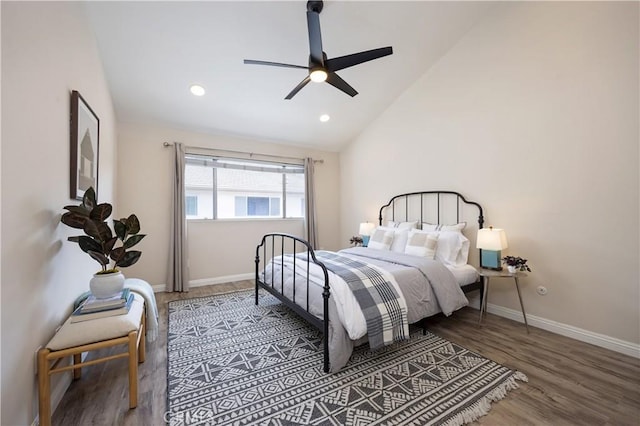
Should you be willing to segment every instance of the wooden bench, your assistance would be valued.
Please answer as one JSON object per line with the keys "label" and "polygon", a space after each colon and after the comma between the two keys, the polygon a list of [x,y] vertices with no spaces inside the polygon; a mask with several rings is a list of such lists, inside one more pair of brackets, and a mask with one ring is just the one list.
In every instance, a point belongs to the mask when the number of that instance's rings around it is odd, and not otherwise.
{"label": "wooden bench", "polygon": [[[81,368],[86,366],[121,358],[128,358],[129,376],[129,407],[134,409],[137,405],[137,374],[138,364],[145,361],[145,331],[146,325],[144,307],[144,300],[139,294],[134,294],[134,300],[128,313],[126,314],[74,323],[68,318],[48,344],[38,352],[39,410],[39,425],[44,426],[49,426],[51,421],[50,376],[55,373],[73,370],[73,376],[74,380],[81,378]],[[120,345],[127,345],[127,351],[83,362],[81,358],[82,353]],[[69,356],[73,357],[72,365],[57,367],[61,360]]]}

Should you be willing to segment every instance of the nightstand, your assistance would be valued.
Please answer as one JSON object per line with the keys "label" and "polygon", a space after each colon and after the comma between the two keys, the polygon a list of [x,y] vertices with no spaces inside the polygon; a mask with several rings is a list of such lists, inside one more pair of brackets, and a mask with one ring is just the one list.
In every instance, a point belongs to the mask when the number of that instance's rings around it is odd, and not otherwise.
{"label": "nightstand", "polygon": [[486,313],[490,278],[513,278],[514,280],[518,295],[527,332],[529,333],[528,325],[525,310],[520,292],[518,279],[527,276],[527,274],[523,272],[519,272],[511,273],[506,270],[499,271],[481,268],[479,268],[478,271],[483,280],[484,292],[484,297],[480,309],[480,323],[482,322],[483,318]]}

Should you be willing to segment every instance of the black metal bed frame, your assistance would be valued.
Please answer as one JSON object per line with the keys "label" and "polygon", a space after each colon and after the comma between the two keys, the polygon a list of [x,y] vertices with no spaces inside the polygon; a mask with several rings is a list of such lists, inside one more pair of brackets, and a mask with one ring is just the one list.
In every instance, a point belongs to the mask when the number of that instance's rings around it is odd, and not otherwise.
{"label": "black metal bed frame", "polygon": [[[323,263],[317,260],[314,250],[308,242],[291,234],[283,233],[269,233],[264,235],[260,243],[256,248],[255,265],[255,304],[258,305],[259,287],[263,288],[323,333],[324,373],[329,372],[329,348],[328,344],[329,324],[329,306],[330,288],[327,268]],[[296,300],[296,262],[293,263],[293,281],[292,300],[287,297],[284,290],[284,268],[281,264],[281,286],[279,291],[274,283],[275,264],[271,261],[271,283],[267,283],[260,280],[260,250],[264,261],[264,273],[267,267],[267,251],[269,247],[272,258],[287,254],[306,253],[306,302],[303,306],[302,301]],[[381,226],[383,222],[383,213],[386,209],[391,208],[391,220],[396,220],[396,203],[404,199],[405,221],[409,221],[410,216],[412,220],[416,217],[409,215],[409,201],[411,197],[420,197],[420,223],[424,223],[424,205],[425,197],[436,195],[437,220],[440,224],[441,196],[454,196],[456,201],[456,223],[460,222],[460,202],[477,207],[478,211],[478,225],[480,230],[484,223],[483,209],[479,203],[467,200],[459,193],[452,191],[423,191],[402,194],[392,197],[389,202],[380,208],[378,220]],[[317,264],[324,272],[323,301],[323,320],[317,317],[309,312],[309,263]],[[460,287],[466,293],[476,290],[480,290],[480,302],[482,307],[483,291],[482,282],[479,278],[476,282]],[[285,251],[285,247],[291,247],[290,251]],[[296,250],[300,247],[301,251]]]}

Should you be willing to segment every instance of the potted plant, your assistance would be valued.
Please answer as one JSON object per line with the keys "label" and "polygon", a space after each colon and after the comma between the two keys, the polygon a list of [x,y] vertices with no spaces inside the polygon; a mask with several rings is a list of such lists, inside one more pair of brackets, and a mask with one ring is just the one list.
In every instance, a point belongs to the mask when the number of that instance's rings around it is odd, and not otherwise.
{"label": "potted plant", "polygon": [[[112,205],[108,203],[97,203],[94,188],[89,188],[85,192],[81,205],[68,205],[63,208],[68,211],[62,215],[61,222],[70,227],[83,230],[85,235],[68,237],[68,241],[78,243],[80,249],[101,265],[101,270],[96,273],[90,282],[91,292],[98,298],[109,297],[118,293],[124,287],[124,277],[119,269],[135,264],[141,256],[141,251],[129,250],[144,238],[146,234],[140,234],[140,224],[136,215],[132,214],[126,218],[113,220],[113,233],[106,221],[112,213]],[[119,240],[121,245],[116,247]]]}
{"label": "potted plant", "polygon": [[351,244],[357,247],[358,246],[362,246],[363,244],[363,238],[359,236],[352,236],[349,241],[350,243]]}
{"label": "potted plant", "polygon": [[502,262],[506,264],[507,268],[510,273],[514,273],[518,271],[526,271],[531,272],[530,268],[527,264],[527,260],[520,257],[512,256],[506,256],[502,258]]}

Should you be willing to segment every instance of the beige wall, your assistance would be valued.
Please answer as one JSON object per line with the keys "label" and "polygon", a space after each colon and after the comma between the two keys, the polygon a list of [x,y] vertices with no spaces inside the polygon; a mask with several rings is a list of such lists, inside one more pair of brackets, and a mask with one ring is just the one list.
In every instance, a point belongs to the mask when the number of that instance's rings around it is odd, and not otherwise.
{"label": "beige wall", "polygon": [[[342,249],[363,219],[376,220],[377,208],[394,193],[437,188],[456,190],[485,205],[487,223],[506,228],[511,245],[506,254],[526,256],[535,271],[524,282],[524,298],[530,315],[634,344],[640,343],[639,292],[638,3],[542,3],[500,4],[340,155],[259,141],[193,133],[159,126],[120,124],[116,153],[116,126],[112,104],[93,37],[79,3],[1,2],[2,60],[1,253],[1,424],[31,424],[37,413],[37,397],[33,361],[36,348],[46,343],[70,311],[73,299],[88,287],[88,279],[98,266],[65,239],[74,232],[58,223],[62,205],[75,202],[68,198],[69,160],[69,91],[78,89],[101,119],[99,200],[114,202],[119,214],[138,213],[148,237],[140,246],[144,253],[141,262],[126,270],[126,275],[143,277],[156,286],[166,282],[172,151],[161,146],[163,141],[181,141],[188,145],[325,159],[317,168],[320,245],[328,249]],[[251,272],[255,245],[262,232],[278,229],[296,233],[303,229],[299,221],[240,221],[191,223],[192,280],[210,280]],[[518,310],[517,300],[510,284],[494,282],[490,303]],[[544,298],[534,292],[539,284],[550,291]]]}
{"label": "beige wall", "polygon": [[[138,245],[144,253],[140,261],[125,271],[126,275],[144,278],[153,285],[157,286],[166,284],[168,258],[173,154],[173,147],[163,148],[163,142],[181,142],[187,146],[222,149],[301,158],[309,156],[315,159],[323,159],[324,163],[315,165],[318,215],[319,245],[327,249],[336,249],[342,247],[338,239],[339,227],[339,196],[337,191],[339,180],[339,162],[337,153],[306,149],[260,141],[216,135],[193,133],[164,126],[120,123],[119,128],[118,189],[119,205],[123,213],[136,213],[141,221],[142,232],[149,235]],[[190,280],[197,284],[216,282],[252,272],[254,267],[255,248],[264,233],[271,231],[281,231],[303,235],[303,220],[260,220],[188,221],[188,241],[190,256]]]}
{"label": "beige wall", "polygon": [[[504,254],[526,256],[534,272],[525,279],[523,296],[528,313],[551,325],[580,329],[632,348],[639,344],[639,210],[638,3],[579,2],[501,3],[379,117],[341,154],[341,239],[348,238],[364,216],[375,221],[378,207],[393,194],[417,190],[438,189],[456,190],[485,206],[486,224],[506,228],[510,247]],[[493,281],[489,303],[519,311],[518,299],[510,281]],[[548,288],[547,296],[538,295],[535,289],[542,285]]]}
{"label": "beige wall", "polygon": [[[34,363],[36,347],[47,343],[56,328],[70,313],[73,301],[77,295],[86,290],[92,274],[99,269],[99,265],[65,239],[74,231],[59,223],[63,205],[77,203],[69,199],[69,136],[70,92],[75,89],[80,92],[100,118],[100,149],[99,194],[102,201],[113,201],[116,146],[116,136],[114,111],[93,37],[79,3],[2,2],[2,203],[1,305],[2,373],[2,417],[0,423],[4,425],[26,425],[32,423],[37,413],[37,391]],[[64,380],[54,380],[53,387],[64,385]]]}

